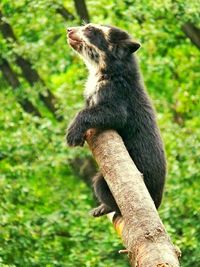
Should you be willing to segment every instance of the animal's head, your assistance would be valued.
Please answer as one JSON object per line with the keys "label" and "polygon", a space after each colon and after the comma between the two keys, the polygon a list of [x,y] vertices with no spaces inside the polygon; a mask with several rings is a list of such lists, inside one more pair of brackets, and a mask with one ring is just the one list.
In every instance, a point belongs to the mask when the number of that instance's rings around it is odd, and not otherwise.
{"label": "animal's head", "polygon": [[128,33],[118,28],[110,26],[107,26],[92,24],[91,23],[84,26],[76,27],[72,27],[67,29],[68,34],[68,42],[72,48],[80,54],[83,58],[88,67],[96,67],[105,65],[107,61],[118,60],[125,60],[140,47],[139,43],[132,40]]}

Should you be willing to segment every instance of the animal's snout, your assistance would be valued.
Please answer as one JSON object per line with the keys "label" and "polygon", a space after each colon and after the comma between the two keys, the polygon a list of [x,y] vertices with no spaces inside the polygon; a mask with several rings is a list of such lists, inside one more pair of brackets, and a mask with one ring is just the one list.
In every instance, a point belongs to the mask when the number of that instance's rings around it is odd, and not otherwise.
{"label": "animal's snout", "polygon": [[69,33],[73,31],[73,28],[67,28],[67,32]]}
{"label": "animal's snout", "polygon": [[76,45],[76,48],[78,43],[79,45],[82,41],[80,34],[80,27],[70,27],[68,28],[67,29],[67,35],[69,44],[70,44],[74,49]]}
{"label": "animal's snout", "polygon": [[70,38],[75,32],[76,31],[72,28],[67,28],[67,33]]}
{"label": "animal's snout", "polygon": [[79,31],[79,27],[71,27],[67,28],[68,35],[69,34],[74,34],[78,32]]}

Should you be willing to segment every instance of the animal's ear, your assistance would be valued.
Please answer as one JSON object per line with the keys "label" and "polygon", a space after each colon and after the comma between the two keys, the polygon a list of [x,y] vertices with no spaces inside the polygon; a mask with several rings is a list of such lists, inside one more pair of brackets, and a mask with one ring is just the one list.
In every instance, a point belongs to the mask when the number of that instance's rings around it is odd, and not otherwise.
{"label": "animal's ear", "polygon": [[141,45],[137,42],[133,41],[128,41],[126,42],[126,46],[127,48],[129,53],[131,54],[138,50],[140,46]]}

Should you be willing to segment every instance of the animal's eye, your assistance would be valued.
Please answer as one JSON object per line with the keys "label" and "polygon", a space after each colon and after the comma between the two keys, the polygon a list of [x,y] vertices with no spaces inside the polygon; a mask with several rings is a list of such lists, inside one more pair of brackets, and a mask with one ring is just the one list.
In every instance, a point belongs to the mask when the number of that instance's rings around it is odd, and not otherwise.
{"label": "animal's eye", "polygon": [[90,32],[93,31],[93,27],[90,26],[85,29]]}

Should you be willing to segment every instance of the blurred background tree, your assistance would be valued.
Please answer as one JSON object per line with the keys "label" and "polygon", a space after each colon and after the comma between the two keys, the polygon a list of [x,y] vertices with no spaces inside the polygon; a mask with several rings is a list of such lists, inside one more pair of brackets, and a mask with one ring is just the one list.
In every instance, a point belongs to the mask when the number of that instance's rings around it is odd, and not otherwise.
{"label": "blurred background tree", "polygon": [[119,266],[129,266],[126,256],[118,255],[117,251],[122,247],[121,243],[109,222],[104,218],[94,219],[87,215],[94,202],[91,189],[88,185],[88,178],[94,171],[95,167],[90,158],[88,149],[70,149],[65,146],[64,136],[66,125],[83,104],[82,93],[87,72],[83,64],[66,43],[66,27],[90,21],[96,23],[116,25],[126,30],[143,45],[138,52],[138,56],[147,89],[155,106],[161,131],[165,144],[168,163],[168,174],[163,203],[159,213],[173,240],[182,250],[182,266],[199,266],[200,258],[200,192],[199,188],[200,170],[200,39],[200,16],[199,1],[168,0],[162,1],[101,0],[97,1],[91,0],[84,1],[22,0],[14,1],[2,0],[0,6],[0,161],[0,266],[68,266],[96,266],[100,267]]}

